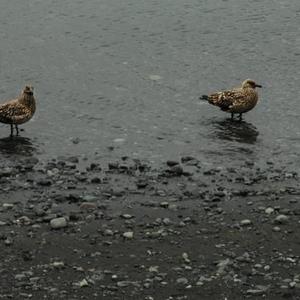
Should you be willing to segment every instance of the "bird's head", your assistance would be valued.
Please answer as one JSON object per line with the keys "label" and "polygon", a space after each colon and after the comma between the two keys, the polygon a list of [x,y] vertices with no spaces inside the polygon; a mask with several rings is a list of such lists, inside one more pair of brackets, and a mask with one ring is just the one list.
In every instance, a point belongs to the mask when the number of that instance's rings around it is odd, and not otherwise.
{"label": "bird's head", "polygon": [[23,93],[27,95],[33,95],[33,90],[34,90],[33,86],[29,85],[26,85],[23,90]]}
{"label": "bird's head", "polygon": [[247,80],[243,81],[242,86],[242,88],[251,88],[255,89],[256,87],[261,88],[262,88],[262,86],[258,84],[254,81],[250,79],[245,79]]}

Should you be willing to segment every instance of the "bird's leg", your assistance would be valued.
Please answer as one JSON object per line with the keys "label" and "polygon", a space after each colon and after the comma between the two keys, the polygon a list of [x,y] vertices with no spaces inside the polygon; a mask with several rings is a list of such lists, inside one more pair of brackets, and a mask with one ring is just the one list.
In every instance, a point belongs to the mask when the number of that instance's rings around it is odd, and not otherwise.
{"label": "bird's leg", "polygon": [[11,131],[10,135],[12,138],[13,134],[13,124],[9,124],[11,125]]}
{"label": "bird's leg", "polygon": [[242,113],[240,113],[239,116],[239,121],[242,121]]}
{"label": "bird's leg", "polygon": [[231,113],[231,120],[234,120],[234,113]]}
{"label": "bird's leg", "polygon": [[19,125],[15,124],[16,133],[17,137],[19,135],[19,131],[18,126]]}

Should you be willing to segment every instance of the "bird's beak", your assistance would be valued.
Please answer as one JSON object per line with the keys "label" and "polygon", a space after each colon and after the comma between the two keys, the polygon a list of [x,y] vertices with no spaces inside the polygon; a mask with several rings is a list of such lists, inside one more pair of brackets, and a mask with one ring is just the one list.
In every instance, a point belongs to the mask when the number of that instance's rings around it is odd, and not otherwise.
{"label": "bird's beak", "polygon": [[255,87],[262,88],[262,85],[256,84],[255,83]]}

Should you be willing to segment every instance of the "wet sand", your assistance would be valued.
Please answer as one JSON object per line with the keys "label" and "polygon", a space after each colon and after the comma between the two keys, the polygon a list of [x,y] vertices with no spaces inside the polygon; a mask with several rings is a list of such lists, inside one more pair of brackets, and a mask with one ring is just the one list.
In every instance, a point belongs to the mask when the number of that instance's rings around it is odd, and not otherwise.
{"label": "wet sand", "polygon": [[300,187],[297,172],[269,162],[262,168],[250,162],[243,163],[237,168],[208,168],[194,157],[182,157],[181,161],[169,161],[157,168],[146,162],[124,157],[104,165],[99,159],[91,162],[75,156],[42,161],[30,158],[2,166],[0,175],[2,200],[0,211],[1,241],[0,245],[1,269],[0,297],[6,299],[206,299],[300,299],[299,255],[300,251],[299,241]]}

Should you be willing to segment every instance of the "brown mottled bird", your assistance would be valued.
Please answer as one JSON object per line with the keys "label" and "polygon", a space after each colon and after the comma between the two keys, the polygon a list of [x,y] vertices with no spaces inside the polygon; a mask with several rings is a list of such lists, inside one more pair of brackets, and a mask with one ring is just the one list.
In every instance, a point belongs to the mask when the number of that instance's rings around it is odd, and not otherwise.
{"label": "brown mottled bird", "polygon": [[30,120],[35,112],[36,106],[35,99],[33,95],[33,86],[25,86],[21,94],[15,99],[5,102],[7,103],[0,104],[0,122],[11,125],[11,136],[13,136],[13,132],[14,130],[13,126],[15,126],[16,131],[17,135],[19,134],[18,125],[22,124]]}
{"label": "brown mottled bird", "polygon": [[208,101],[211,104],[220,107],[221,110],[226,112],[231,113],[231,119],[233,119],[235,114],[239,114],[239,120],[242,120],[242,114],[247,112],[254,108],[257,103],[258,99],[258,94],[256,90],[256,86],[257,87],[261,88],[262,86],[256,83],[250,79],[246,79],[242,84],[241,88],[235,88],[231,90],[221,91],[223,92],[218,92],[208,95],[202,95],[199,99]]}

